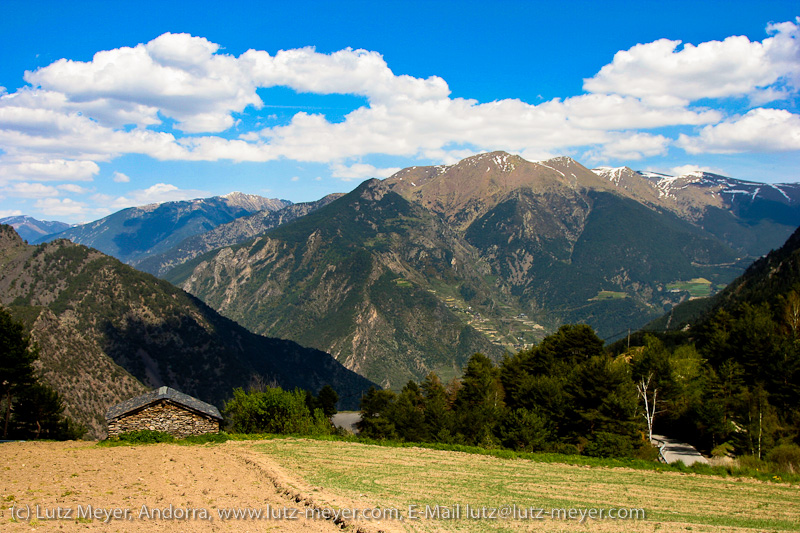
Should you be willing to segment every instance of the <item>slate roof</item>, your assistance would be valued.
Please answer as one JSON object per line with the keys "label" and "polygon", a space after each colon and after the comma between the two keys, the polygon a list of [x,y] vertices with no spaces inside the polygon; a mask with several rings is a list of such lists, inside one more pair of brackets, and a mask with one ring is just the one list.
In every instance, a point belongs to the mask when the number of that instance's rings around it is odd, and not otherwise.
{"label": "slate roof", "polygon": [[109,421],[160,400],[168,400],[174,403],[217,419],[222,420],[222,417],[217,407],[171,388],[163,386],[159,388],[137,397],[132,398],[110,407],[106,413],[106,420]]}

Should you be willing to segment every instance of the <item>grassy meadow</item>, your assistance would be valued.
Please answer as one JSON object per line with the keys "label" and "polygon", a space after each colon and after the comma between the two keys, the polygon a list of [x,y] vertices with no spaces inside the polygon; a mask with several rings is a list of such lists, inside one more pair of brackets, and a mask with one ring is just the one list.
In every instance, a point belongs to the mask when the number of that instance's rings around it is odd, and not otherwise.
{"label": "grassy meadow", "polygon": [[689,292],[692,298],[701,298],[710,296],[713,288],[712,282],[704,278],[694,278],[687,281],[679,281],[667,284],[667,289],[670,290],[684,291]]}
{"label": "grassy meadow", "polygon": [[507,459],[456,452],[416,448],[393,448],[356,443],[288,438],[267,441],[255,445],[255,449],[267,454],[294,477],[323,494],[335,494],[356,507],[398,508],[405,514],[410,505],[451,507],[455,505],[494,508],[512,505],[522,508],[558,509],[562,508],[645,509],[647,519],[622,521],[602,520],[554,520],[547,516],[540,520],[519,521],[466,519],[403,521],[392,526],[411,531],[516,531],[523,530],[566,531],[720,531],[743,530],[770,531],[800,531],[800,490],[796,484],[772,483],[742,478],[538,462],[522,459]]}

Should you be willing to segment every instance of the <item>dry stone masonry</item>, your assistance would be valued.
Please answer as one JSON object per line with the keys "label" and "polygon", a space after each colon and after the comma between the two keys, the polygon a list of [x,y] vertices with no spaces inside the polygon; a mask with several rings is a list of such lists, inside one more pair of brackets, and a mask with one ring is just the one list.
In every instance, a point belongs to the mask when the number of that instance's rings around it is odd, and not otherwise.
{"label": "dry stone masonry", "polygon": [[178,438],[220,431],[222,417],[218,409],[214,406],[165,386],[153,391],[110,407],[106,414],[106,420],[109,438],[126,432],[144,430],[159,431],[168,433]]}
{"label": "dry stone masonry", "polygon": [[170,403],[166,399],[147,407],[138,412],[108,422],[108,433],[109,437],[117,436],[122,433],[131,431],[144,430],[162,431],[179,438],[196,435],[200,435],[211,432],[219,432],[220,424],[218,420],[214,420]]}

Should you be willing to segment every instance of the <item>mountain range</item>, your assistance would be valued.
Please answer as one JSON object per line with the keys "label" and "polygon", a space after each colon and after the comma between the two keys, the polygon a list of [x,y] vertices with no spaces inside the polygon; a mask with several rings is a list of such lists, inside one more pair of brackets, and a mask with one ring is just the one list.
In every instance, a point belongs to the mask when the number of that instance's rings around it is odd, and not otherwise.
{"label": "mountain range", "polygon": [[459,374],[468,357],[478,350],[499,357],[504,351],[454,310],[459,286],[468,280],[478,294],[489,296],[493,289],[475,267],[481,260],[467,248],[441,219],[387,189],[380,181],[371,180],[339,199],[303,217],[243,243],[209,252],[168,272],[167,279],[197,295],[229,317],[256,332],[292,339],[301,344],[328,351],[346,366],[385,386],[399,385],[433,371],[450,378]]}
{"label": "mountain range", "polygon": [[650,172],[638,172],[626,167],[616,168],[598,168],[593,171],[646,204],[664,208],[701,227],[737,249],[757,257],[781,246],[800,221],[800,183],[769,184],[735,179],[707,172],[698,171],[678,176],[672,176]]}
{"label": "mountain range", "polygon": [[99,251],[61,239],[35,246],[26,244],[10,226],[0,226],[0,302],[27,326],[41,353],[38,363],[41,376],[61,394],[67,407],[66,414],[85,425],[92,437],[102,436],[105,410],[113,404],[156,386],[167,385],[221,407],[235,387],[246,387],[252,382],[275,383],[287,388],[302,387],[315,393],[327,383],[339,392],[342,408],[356,408],[361,394],[374,384],[337,363],[329,354],[288,341],[256,335],[219,314],[194,297],[164,281],[138,271]]}
{"label": "mountain range", "polygon": [[328,352],[347,367],[385,386],[399,388],[409,379],[422,379],[431,370],[446,378],[459,375],[466,359],[476,350],[498,359],[505,353],[529,346],[562,323],[588,322],[606,339],[614,339],[671,310],[701,305],[699,297],[715,294],[755,259],[780,246],[800,222],[800,185],[749,182],[706,172],[673,176],[623,167],[590,169],[565,156],[535,163],[500,151],[469,157],[453,165],[407,168],[384,180],[369,180],[347,195],[334,194],[315,202],[298,204],[235,193],[222,197],[131,208],[59,234],[96,248],[180,286],[255,333],[285,338]]}
{"label": "mountain range", "polygon": [[4,224],[12,226],[19,235],[28,242],[33,242],[54,233],[59,233],[73,226],[65,222],[55,221],[42,221],[29,216],[21,215],[23,216],[12,216],[0,218],[0,224]]}
{"label": "mountain range", "polygon": [[72,227],[59,233],[47,235],[30,242],[36,244],[62,238],[91,247],[131,265],[135,265],[149,256],[165,251],[188,237],[211,230],[220,225],[255,212],[279,210],[292,203],[288,201],[266,198],[255,195],[234,192],[223,196],[161,203],[123,209],[96,221]]}
{"label": "mountain range", "polygon": [[334,193],[314,202],[292,204],[280,209],[267,209],[253,213],[220,225],[209,231],[188,237],[163,252],[155,254],[150,253],[147,257],[135,262],[137,269],[160,276],[179,265],[211,250],[225,246],[236,244],[257,236],[269,230],[303,216],[339,198],[342,194]]}
{"label": "mountain range", "polygon": [[476,155],[451,166],[410,167],[383,181],[369,180],[350,193],[256,237],[230,232],[230,245],[212,250],[165,271],[163,263],[154,270],[255,332],[287,338],[330,352],[346,366],[388,387],[400,387],[408,379],[421,379],[431,369],[446,377],[458,374],[464,361],[476,349],[495,357],[530,344],[563,322],[587,322],[607,339],[635,329],[680,302],[696,296],[713,293],[735,278],[753,259],[780,245],[800,222],[800,188],[796,184],[764,185],[703,173],[672,177],[623,168],[591,170],[565,156],[535,163],[502,152]]}

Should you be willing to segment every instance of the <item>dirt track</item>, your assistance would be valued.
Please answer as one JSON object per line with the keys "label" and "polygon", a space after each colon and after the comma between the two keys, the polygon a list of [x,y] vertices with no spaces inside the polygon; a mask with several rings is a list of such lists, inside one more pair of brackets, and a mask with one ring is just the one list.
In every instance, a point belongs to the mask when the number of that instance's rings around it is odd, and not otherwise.
{"label": "dirt track", "polygon": [[[316,490],[290,478],[264,454],[251,452],[247,443],[229,443],[213,446],[158,445],[105,448],[84,442],[56,443],[0,443],[0,529],[13,531],[50,530],[68,531],[94,529],[125,532],[168,531],[343,531],[332,519],[306,518],[305,511],[317,505],[309,495]],[[274,519],[221,519],[219,512],[227,509],[250,509],[288,518]],[[384,528],[375,524],[360,524],[350,520],[340,524],[347,530],[377,531]],[[99,515],[88,519],[88,506]],[[103,513],[113,513],[107,523]],[[287,519],[294,513],[297,519]],[[160,510],[162,518],[155,517]]]}

